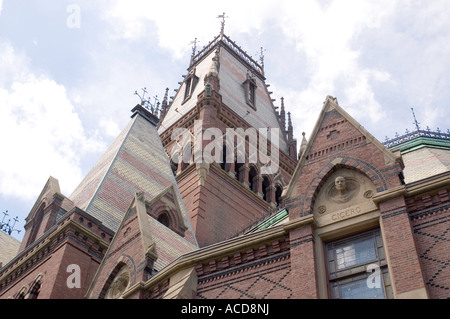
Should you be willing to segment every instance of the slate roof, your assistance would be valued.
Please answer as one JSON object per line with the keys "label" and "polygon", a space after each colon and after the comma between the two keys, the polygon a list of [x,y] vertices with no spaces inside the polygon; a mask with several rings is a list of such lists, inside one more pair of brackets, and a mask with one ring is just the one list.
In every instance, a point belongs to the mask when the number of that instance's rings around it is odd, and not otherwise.
{"label": "slate roof", "polygon": [[404,173],[405,183],[411,183],[436,175],[450,171],[450,133],[434,132],[421,130],[417,130],[406,135],[400,136],[392,140],[385,142],[391,150],[396,150],[401,152],[403,161],[405,166],[403,173]]}
{"label": "slate roof", "polygon": [[21,242],[13,237],[1,231],[0,232],[0,263],[3,267],[5,265],[14,258],[17,254],[21,244]]}
{"label": "slate roof", "polygon": [[[219,72],[220,88],[219,93],[222,97],[222,102],[230,108],[239,116],[249,123],[251,127],[258,128],[280,128],[279,148],[288,155],[288,148],[279,123],[275,110],[272,99],[267,89],[264,76],[257,71],[261,67],[252,68],[255,62],[250,61],[248,56],[227,37],[225,35],[222,39],[216,38],[211,45],[197,54],[196,62],[188,69],[191,71],[195,70],[195,74],[199,79],[190,99],[185,101],[185,96],[186,82],[182,83],[170,107],[165,116],[159,129],[159,133],[161,134],[182,117],[194,108],[197,102],[197,96],[205,89],[204,79],[210,69],[216,48],[220,46],[219,65]],[[256,95],[256,110],[246,103],[244,86],[243,83],[247,80],[247,71],[252,71],[256,74],[254,78],[257,84]]]}
{"label": "slate roof", "polygon": [[137,113],[132,118],[126,127],[108,149],[76,189],[70,197],[74,204],[102,222],[105,226],[116,232],[136,192],[143,192],[149,201],[171,185],[175,185],[185,224],[190,226],[186,233],[186,240],[196,245],[190,222],[169,163],[168,157],[162,145],[154,123],[150,123],[149,120]]}

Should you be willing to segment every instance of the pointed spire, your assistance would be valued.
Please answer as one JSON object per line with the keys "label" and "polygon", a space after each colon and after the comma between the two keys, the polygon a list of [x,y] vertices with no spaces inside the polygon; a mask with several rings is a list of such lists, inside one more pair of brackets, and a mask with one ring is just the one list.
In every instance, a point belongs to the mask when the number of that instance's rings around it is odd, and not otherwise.
{"label": "pointed spire", "polygon": [[284,102],[284,97],[281,97],[281,102],[280,119],[281,129],[283,133],[286,131],[286,118]]}
{"label": "pointed spire", "polygon": [[292,141],[293,139],[293,128],[291,118],[291,114],[292,113],[288,112],[288,127],[287,131],[288,135],[288,141]]}
{"label": "pointed spire", "polygon": [[162,104],[161,105],[161,113],[160,118],[162,119],[167,111],[168,107],[168,94],[169,88],[166,88],[165,93]]}
{"label": "pointed spire", "polygon": [[307,141],[305,137],[305,132],[302,132],[302,141],[300,146],[299,155],[298,153],[298,157],[299,159],[304,152],[307,146]]}
{"label": "pointed spire", "polygon": [[218,47],[215,52],[215,54],[213,58],[212,59],[211,65],[209,70],[205,77],[204,82],[205,86],[209,83],[211,86],[213,90],[218,91],[220,90],[219,71],[220,65],[219,61],[220,51],[220,47]]}

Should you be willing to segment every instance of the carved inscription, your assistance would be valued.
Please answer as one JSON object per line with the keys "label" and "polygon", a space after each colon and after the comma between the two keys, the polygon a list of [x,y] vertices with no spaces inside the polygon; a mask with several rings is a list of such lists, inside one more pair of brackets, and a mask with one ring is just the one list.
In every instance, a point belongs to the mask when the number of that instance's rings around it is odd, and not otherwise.
{"label": "carved inscription", "polygon": [[314,204],[313,211],[320,226],[338,222],[358,216],[378,209],[372,200],[372,197],[375,192],[375,187],[370,179],[362,174],[354,170],[342,168],[329,176],[318,193]]}

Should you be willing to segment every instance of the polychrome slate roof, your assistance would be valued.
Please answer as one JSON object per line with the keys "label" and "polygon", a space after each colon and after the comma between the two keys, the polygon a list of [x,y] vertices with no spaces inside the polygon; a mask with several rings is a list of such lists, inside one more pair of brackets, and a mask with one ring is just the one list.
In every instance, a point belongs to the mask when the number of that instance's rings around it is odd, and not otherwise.
{"label": "polychrome slate roof", "polygon": [[107,227],[116,232],[136,192],[143,192],[149,201],[171,185],[175,185],[185,223],[189,228],[186,232],[186,239],[193,244],[197,244],[190,226],[190,223],[172,172],[169,161],[161,142],[155,126],[142,116],[137,113],[84,179],[70,197],[78,207],[99,220]]}

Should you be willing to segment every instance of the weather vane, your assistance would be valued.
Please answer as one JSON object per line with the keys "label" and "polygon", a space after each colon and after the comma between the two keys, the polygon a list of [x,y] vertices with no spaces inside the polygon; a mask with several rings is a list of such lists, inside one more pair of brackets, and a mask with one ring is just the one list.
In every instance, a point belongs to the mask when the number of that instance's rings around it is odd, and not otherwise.
{"label": "weather vane", "polygon": [[17,231],[18,233],[22,232],[19,230],[13,228],[18,220],[18,218],[17,216],[12,220],[14,221],[13,225],[10,225],[11,219],[10,220],[9,218],[7,223],[4,222],[6,216],[8,216],[8,211],[6,210],[7,211],[2,213],[4,214],[2,221],[0,225],[0,229],[9,235],[14,231]]}
{"label": "weather vane", "polygon": [[136,90],[134,94],[138,96],[139,97],[141,101],[141,105],[149,111],[154,115],[158,117],[158,113],[160,112],[159,107],[160,103],[158,100],[158,96],[156,95],[152,98],[154,98],[154,102],[153,103],[150,101],[150,97],[146,99],[144,94],[148,93],[146,87],[142,88],[142,97]]}
{"label": "weather vane", "polygon": [[264,67],[264,53],[266,50],[266,48],[265,50],[262,46],[258,52],[257,50],[257,54],[258,54],[260,58],[261,66]]}
{"label": "weather vane", "polygon": [[198,39],[196,37],[194,40],[189,43],[189,45],[192,45],[192,57],[195,56],[196,52],[197,44],[201,41],[196,40]]}
{"label": "weather vane", "polygon": [[221,18],[222,19],[221,24],[221,36],[225,35],[224,34],[225,20],[225,19],[229,17],[225,15],[225,13],[224,11],[222,15],[218,15],[217,18]]}

